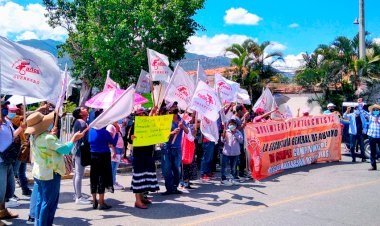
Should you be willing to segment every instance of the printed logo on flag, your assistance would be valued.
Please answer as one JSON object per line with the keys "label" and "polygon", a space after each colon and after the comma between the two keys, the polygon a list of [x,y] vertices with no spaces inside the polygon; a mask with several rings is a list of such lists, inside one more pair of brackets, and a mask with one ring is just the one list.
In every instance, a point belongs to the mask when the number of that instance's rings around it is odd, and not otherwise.
{"label": "printed logo on flag", "polygon": [[183,85],[181,85],[177,86],[177,88],[178,92],[176,92],[176,96],[182,99],[183,100],[188,100],[186,99],[190,98],[190,92],[188,88],[189,87],[187,87]]}
{"label": "printed logo on flag", "polygon": [[21,58],[16,61],[12,64],[11,68],[15,70],[15,74],[12,78],[19,80],[23,80],[34,83],[34,84],[38,84],[41,82],[40,81],[34,78],[27,77],[30,76],[34,76],[38,75],[42,76],[42,74],[41,70],[37,64],[33,61],[29,59]]}
{"label": "printed logo on flag", "polygon": [[213,97],[210,94],[209,95],[207,90],[200,90],[197,94],[197,95],[200,99],[204,100],[207,105],[208,106],[213,105],[215,102]]}
{"label": "printed logo on flag", "polygon": [[232,91],[232,88],[227,84],[223,81],[219,81],[217,84],[218,90],[219,88],[222,92],[222,88],[223,89],[227,90]]}
{"label": "printed logo on flag", "polygon": [[205,124],[203,125],[207,126],[205,125],[210,126],[212,122],[210,122],[212,121],[207,118],[203,116],[202,119]]}
{"label": "printed logo on flag", "polygon": [[168,66],[159,58],[155,58],[152,63],[152,68],[153,66],[154,70],[158,70],[160,68],[158,67],[163,67]]}

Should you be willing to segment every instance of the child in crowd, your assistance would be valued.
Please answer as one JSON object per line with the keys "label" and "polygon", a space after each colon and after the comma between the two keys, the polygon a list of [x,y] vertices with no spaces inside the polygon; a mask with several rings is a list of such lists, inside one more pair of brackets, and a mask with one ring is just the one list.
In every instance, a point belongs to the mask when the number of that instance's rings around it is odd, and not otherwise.
{"label": "child in crowd", "polygon": [[233,177],[236,177],[236,166],[240,153],[240,146],[244,141],[242,133],[238,130],[237,129],[237,124],[236,120],[232,119],[230,119],[228,124],[228,128],[227,129],[226,128],[222,137],[222,141],[224,142],[224,147],[221,156],[221,184],[224,185],[229,186],[233,184],[231,182],[227,180],[226,173],[226,167],[229,162],[229,164],[231,169],[231,173]]}

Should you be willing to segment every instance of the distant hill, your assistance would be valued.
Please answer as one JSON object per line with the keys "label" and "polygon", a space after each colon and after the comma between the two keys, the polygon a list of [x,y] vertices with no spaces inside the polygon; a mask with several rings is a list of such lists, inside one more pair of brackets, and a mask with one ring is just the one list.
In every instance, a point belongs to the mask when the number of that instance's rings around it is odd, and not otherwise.
{"label": "distant hill", "polygon": [[[226,57],[218,56],[220,57],[209,57],[192,53],[186,53],[184,59],[173,63],[173,67],[180,61],[180,66],[184,68],[187,71],[193,70],[197,70],[198,60],[204,69],[215,68],[225,67],[230,66],[230,59]],[[33,39],[31,40],[27,40],[19,41],[18,43],[22,44],[43,50],[47,51],[51,53],[55,56],[58,57],[58,50],[57,46],[63,43],[61,42],[49,39],[47,40],[39,40]],[[72,65],[71,60],[67,56],[63,58],[58,58],[58,63],[63,71],[65,63]]]}

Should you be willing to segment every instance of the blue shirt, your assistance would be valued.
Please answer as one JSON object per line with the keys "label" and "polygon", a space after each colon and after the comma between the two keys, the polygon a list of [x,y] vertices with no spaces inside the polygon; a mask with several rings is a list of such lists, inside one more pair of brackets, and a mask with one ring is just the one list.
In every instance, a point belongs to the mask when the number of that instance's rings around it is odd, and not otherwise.
{"label": "blue shirt", "polygon": [[[368,125],[368,130],[367,134],[369,137],[376,138],[380,138],[380,115],[379,117],[376,117],[363,110],[360,112],[363,112],[364,115],[369,118]],[[377,120],[375,119],[377,118]]]}
{"label": "blue shirt", "polygon": [[118,133],[113,139],[110,133],[104,128],[97,130],[93,128],[90,128],[88,136],[88,140],[90,144],[91,150],[91,152],[95,152],[100,153],[110,152],[109,144],[116,146],[116,145],[118,138]]}
{"label": "blue shirt", "polygon": [[[169,141],[165,144],[167,144],[167,148],[174,148],[181,149],[182,137],[183,133],[183,129],[180,129],[180,131],[176,137],[176,139],[174,143],[172,145],[173,138],[174,140],[175,135],[170,136]],[[180,121],[182,120],[180,116],[178,114],[178,123],[175,123],[173,119],[172,122],[172,126],[171,131],[173,131],[177,128]],[[186,128],[187,126],[187,125],[185,121],[183,121],[183,124]]]}
{"label": "blue shirt", "polygon": [[[349,119],[349,134],[356,135],[357,133],[356,117],[356,113],[352,113],[348,114],[344,113],[343,116],[343,118]],[[366,129],[366,119],[364,114],[360,113],[359,115],[361,120],[363,130],[363,134],[365,134],[367,132]]]}

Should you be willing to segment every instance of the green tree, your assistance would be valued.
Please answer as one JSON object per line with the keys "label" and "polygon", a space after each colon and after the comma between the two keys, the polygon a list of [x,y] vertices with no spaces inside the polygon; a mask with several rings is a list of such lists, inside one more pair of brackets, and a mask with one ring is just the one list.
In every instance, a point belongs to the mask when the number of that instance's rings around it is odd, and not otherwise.
{"label": "green tree", "polygon": [[81,78],[91,85],[101,87],[104,82],[107,69],[111,69],[111,77],[122,86],[125,87],[137,80],[141,68],[148,70],[146,48],[151,48],[168,56],[171,61],[180,60],[186,52],[185,45],[189,42],[188,38],[198,30],[203,29],[192,17],[196,14],[196,11],[203,8],[205,0],[189,0],[185,1],[171,0],[59,0],[44,0],[50,25],[54,27],[64,27],[68,32],[68,37],[66,41],[61,47],[61,53],[68,53],[74,64],[72,69],[74,77]]}
{"label": "green tree", "polygon": [[[260,44],[251,39],[247,39],[241,44],[235,44],[225,49],[226,54],[230,54],[234,56],[231,60],[231,65],[236,67],[225,73],[231,76],[244,87],[247,89],[252,99],[259,96],[261,92],[263,87],[272,79],[273,80],[281,80],[281,75],[280,77],[278,73],[272,66],[275,62],[279,60],[283,60],[283,53],[276,51],[271,52],[268,50],[271,44],[268,40]],[[276,77],[275,79],[272,77]]]}

